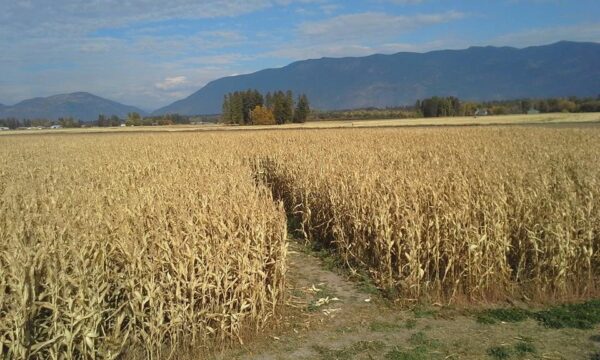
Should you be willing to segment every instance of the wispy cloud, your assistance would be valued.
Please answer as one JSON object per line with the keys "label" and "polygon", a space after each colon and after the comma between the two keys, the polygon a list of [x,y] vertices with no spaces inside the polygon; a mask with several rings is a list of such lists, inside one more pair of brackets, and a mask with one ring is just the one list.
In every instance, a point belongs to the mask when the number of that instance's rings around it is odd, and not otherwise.
{"label": "wispy cloud", "polygon": [[600,42],[600,24],[596,23],[583,23],[572,25],[534,28],[515,32],[509,33],[498,36],[488,41],[492,44],[497,45],[523,46],[546,44],[561,40],[582,41]]}
{"label": "wispy cloud", "polygon": [[367,40],[394,37],[425,26],[447,22],[464,18],[466,14],[456,11],[449,11],[444,13],[422,14],[407,16],[400,15],[396,16],[384,13],[372,12],[342,15],[331,18],[321,21],[305,22],[298,27],[299,33],[303,36],[315,39],[334,41],[347,40]]}
{"label": "wispy cloud", "polygon": [[56,0],[54,1],[28,1],[8,1],[3,4],[0,18],[2,22],[2,28],[11,29],[16,33],[23,35],[47,37],[56,34],[69,34],[74,36],[105,27],[117,27],[141,21],[155,21],[179,18],[194,19],[202,19],[222,17],[232,17],[253,12],[274,5],[278,1],[260,0],[170,0],[167,5],[163,1],[131,0],[126,1],[116,0]]}
{"label": "wispy cloud", "polygon": [[263,54],[265,56],[277,57],[296,60],[308,58],[352,56],[362,56],[377,53],[393,53],[403,51],[422,51],[438,48],[448,42],[440,41],[430,41],[418,43],[399,42],[398,38],[414,31],[444,23],[463,19],[468,15],[457,11],[447,11],[449,12],[426,14],[417,14],[409,16],[372,12],[339,15],[318,21],[309,21],[299,24],[296,29],[296,37],[293,42],[285,44]]}

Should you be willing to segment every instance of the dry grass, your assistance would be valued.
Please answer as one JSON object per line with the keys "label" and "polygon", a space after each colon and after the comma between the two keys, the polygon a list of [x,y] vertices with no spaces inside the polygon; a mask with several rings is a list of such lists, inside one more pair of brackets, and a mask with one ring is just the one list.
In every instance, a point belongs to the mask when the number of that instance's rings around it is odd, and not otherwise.
{"label": "dry grass", "polygon": [[201,344],[209,340],[237,339],[244,327],[261,327],[269,320],[283,296],[286,249],[285,211],[272,200],[269,190],[256,184],[251,171],[237,156],[222,150],[235,147],[233,142],[208,136],[199,141],[174,137],[146,136],[27,137],[3,138],[0,150],[0,338],[0,347],[3,357],[19,359],[76,358],[115,358],[127,352],[145,358],[165,358],[177,347],[187,343]]}
{"label": "dry grass", "polygon": [[52,130],[48,129],[34,130],[22,130],[0,131],[0,135],[29,134],[63,134],[116,132],[121,133],[146,132],[184,132],[207,131],[236,131],[280,129],[321,129],[391,127],[432,126],[459,126],[482,125],[557,124],[600,123],[600,113],[549,113],[547,114],[525,115],[521,114],[515,115],[506,115],[486,116],[474,118],[470,116],[463,117],[399,119],[365,120],[351,120],[310,121],[306,123],[298,124],[293,123],[281,125],[262,125],[246,126],[215,124],[191,125],[153,126],[93,128],[76,128]]}

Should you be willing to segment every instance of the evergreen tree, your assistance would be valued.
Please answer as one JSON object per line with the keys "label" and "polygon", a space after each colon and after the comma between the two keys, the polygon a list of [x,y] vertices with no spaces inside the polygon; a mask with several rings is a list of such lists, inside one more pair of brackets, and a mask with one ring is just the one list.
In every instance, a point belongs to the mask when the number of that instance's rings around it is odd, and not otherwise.
{"label": "evergreen tree", "polygon": [[238,124],[244,124],[244,111],[243,96],[241,92],[235,91],[232,96],[231,107],[231,118],[233,123]]}
{"label": "evergreen tree", "polygon": [[135,112],[130,112],[132,113],[128,113],[127,124],[127,126],[138,126],[142,125],[142,119],[139,113]]}
{"label": "evergreen tree", "polygon": [[118,116],[114,115],[113,114],[110,118],[110,126],[116,127],[121,125],[121,120]]}
{"label": "evergreen tree", "polygon": [[309,104],[308,99],[305,94],[303,94],[299,96],[298,101],[293,117],[293,122],[298,123],[302,123],[306,122],[307,119],[310,112],[310,108]]}
{"label": "evergreen tree", "polygon": [[221,122],[224,123],[231,123],[232,119],[231,114],[231,109],[230,94],[225,94],[224,97],[222,108]]}
{"label": "evergreen tree", "polygon": [[293,116],[293,101],[290,103],[289,98],[283,91],[278,91],[273,94],[272,102],[273,100],[273,113],[277,124],[283,124],[291,121]]}
{"label": "evergreen tree", "polygon": [[224,95],[222,107],[221,121],[225,123],[245,124],[249,124],[253,123],[252,112],[259,107],[259,113],[264,110],[262,107],[269,110],[273,115],[278,124],[288,123],[293,121],[300,122],[305,122],[310,112],[308,98],[304,94],[299,97],[299,102],[297,110],[298,114],[296,118],[294,115],[294,104],[293,93],[289,90],[285,92],[282,91],[268,92],[265,98],[258,90],[249,89],[244,91],[237,91]]}
{"label": "evergreen tree", "polygon": [[460,116],[461,114],[461,104],[460,100],[456,97],[449,97],[448,100],[450,105],[450,109],[451,111],[449,115],[452,116]]}
{"label": "evergreen tree", "polygon": [[265,97],[265,106],[270,109],[272,109],[273,105],[273,98],[271,92],[267,92],[266,96]]}
{"label": "evergreen tree", "polygon": [[110,125],[108,120],[105,115],[101,114],[99,114],[97,122],[97,126],[102,127],[106,127]]}

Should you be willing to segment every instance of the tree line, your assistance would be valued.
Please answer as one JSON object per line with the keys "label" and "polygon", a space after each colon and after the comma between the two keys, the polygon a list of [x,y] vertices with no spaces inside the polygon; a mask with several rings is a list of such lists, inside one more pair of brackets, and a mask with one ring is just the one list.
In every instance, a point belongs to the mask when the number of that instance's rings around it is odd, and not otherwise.
{"label": "tree line", "polygon": [[224,96],[222,114],[200,117],[175,114],[168,114],[161,116],[143,116],[137,112],[129,113],[125,119],[115,115],[99,115],[95,122],[83,122],[72,117],[63,117],[56,120],[42,119],[19,119],[14,117],[0,118],[0,126],[12,129],[32,127],[49,127],[53,125],[60,125],[65,128],[95,125],[102,127],[119,126],[123,124],[128,126],[188,124],[194,121],[213,122],[218,120],[225,123],[236,124],[282,124],[292,122],[304,122],[309,118],[319,120],[331,120],[344,119],[348,120],[460,116],[474,116],[478,110],[490,115],[521,114],[533,111],[542,113],[559,112],[600,112],[600,94],[595,98],[590,97],[582,98],[577,97],[536,99],[523,99],[492,101],[465,101],[455,97],[433,97],[419,100],[412,106],[389,107],[384,109],[378,108],[369,108],[325,111],[311,110],[307,96],[302,93],[295,102],[291,91],[277,91],[263,96],[257,89],[230,93]]}
{"label": "tree line", "polygon": [[380,108],[373,107],[339,110],[329,110],[325,111],[321,110],[311,110],[310,119],[315,120],[371,120],[394,119],[401,119],[414,118],[418,115],[414,110],[413,105],[409,106],[394,107]]}
{"label": "tree line", "polygon": [[292,122],[297,123],[302,123],[306,121],[310,113],[310,107],[308,99],[306,95],[302,94],[298,96],[297,101],[294,101],[294,97],[292,91],[281,91],[269,92],[264,96],[257,90],[249,89],[245,91],[238,91],[226,94],[223,100],[222,109],[221,122],[230,124],[249,125],[266,125],[283,124]]}
{"label": "tree line", "polygon": [[191,117],[178,114],[167,114],[160,116],[152,116],[142,117],[138,112],[128,113],[127,119],[125,121],[125,126],[146,126],[163,125],[186,124],[191,124]]}
{"label": "tree line", "polygon": [[129,112],[126,119],[121,119],[113,114],[110,118],[103,115],[99,115],[96,125],[100,127],[120,126],[122,124],[129,126],[149,126],[162,125],[185,124],[190,124],[191,121],[189,116],[187,116],[176,114],[167,114],[160,116],[148,116],[144,117],[140,114],[136,112]]}
{"label": "tree line", "polygon": [[532,99],[524,99],[493,101],[473,102],[475,101],[462,101],[455,97],[433,97],[417,101],[414,107],[418,117],[474,116],[479,112],[491,115],[520,114],[525,114],[529,112],[551,113],[556,112],[600,112],[600,95],[596,98],[580,98],[576,97],[562,98]]}
{"label": "tree line", "polygon": [[85,124],[82,121],[74,119],[73,117],[61,117],[56,120],[40,119],[20,119],[12,117],[0,119],[0,127],[5,127],[11,129],[25,128],[34,127],[49,127],[55,125],[59,125],[66,128],[74,128],[81,127]]}
{"label": "tree line", "polygon": [[[97,120],[93,122],[85,122],[69,117],[61,117],[56,120],[42,119],[20,119],[12,117],[3,119],[0,119],[0,127],[6,127],[12,129],[35,127],[50,127],[54,125],[59,125],[65,128],[75,128],[85,126],[112,127],[120,126],[123,124],[127,126],[143,126],[162,125],[187,124],[191,123],[192,117],[176,114],[168,114],[160,116],[152,116],[144,117],[136,112],[132,112],[124,119],[116,115],[109,116],[102,114],[99,115]],[[210,116],[206,119],[211,120]],[[205,118],[198,117],[202,120]]]}

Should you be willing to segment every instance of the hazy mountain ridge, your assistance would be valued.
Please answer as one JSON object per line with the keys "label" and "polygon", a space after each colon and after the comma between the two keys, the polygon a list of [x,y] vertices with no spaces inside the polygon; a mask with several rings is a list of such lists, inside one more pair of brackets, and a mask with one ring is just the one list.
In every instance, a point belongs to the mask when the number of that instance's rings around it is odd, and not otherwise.
{"label": "hazy mountain ridge", "polygon": [[157,110],[153,114],[177,113],[187,115],[220,113],[223,95],[229,92],[254,88],[262,92],[291,89],[295,93],[307,93],[313,107],[323,110],[394,106],[412,104],[418,99],[433,96],[456,96],[462,99],[481,100],[498,100],[528,97],[596,96],[600,91],[600,44],[562,41],[554,44],[519,49],[511,47],[472,47],[462,50],[441,50],[424,53],[403,52],[391,55],[372,55],[364,57],[326,58],[294,62],[282,68],[263,70],[250,74],[222,78],[211,82],[188,97]]}
{"label": "hazy mountain ridge", "polygon": [[53,120],[63,117],[72,117],[84,121],[93,121],[97,120],[99,114],[109,115],[116,115],[120,117],[126,117],[128,112],[136,112],[144,114],[144,111],[136,107],[123,104],[110,100],[85,92],[75,92],[75,93],[55,95],[54,96],[33,98],[22,101],[12,106],[0,106],[0,118],[7,118],[12,117],[20,119],[49,119]]}

